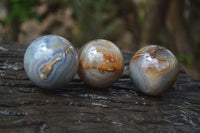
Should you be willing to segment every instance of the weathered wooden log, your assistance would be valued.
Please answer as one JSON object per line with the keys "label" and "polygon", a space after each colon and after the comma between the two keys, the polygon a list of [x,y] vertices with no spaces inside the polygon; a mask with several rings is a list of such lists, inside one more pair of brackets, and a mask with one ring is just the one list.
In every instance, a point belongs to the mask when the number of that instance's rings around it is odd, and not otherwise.
{"label": "weathered wooden log", "polygon": [[33,84],[27,77],[23,68],[23,55],[27,45],[2,42],[0,44],[4,49],[0,49],[0,132],[39,132],[43,133],[48,132],[92,132],[90,133],[99,132],[177,132],[200,132],[200,82],[192,78],[185,73],[184,70],[181,70],[178,80],[171,90],[158,97],[154,97],[148,96],[136,90],[129,77],[128,68],[129,61],[134,54],[130,52],[123,52],[125,60],[125,71],[119,80],[112,86],[106,89],[94,89],[85,85],[79,78],[76,78],[63,88],[63,89],[52,92],[44,91]]}

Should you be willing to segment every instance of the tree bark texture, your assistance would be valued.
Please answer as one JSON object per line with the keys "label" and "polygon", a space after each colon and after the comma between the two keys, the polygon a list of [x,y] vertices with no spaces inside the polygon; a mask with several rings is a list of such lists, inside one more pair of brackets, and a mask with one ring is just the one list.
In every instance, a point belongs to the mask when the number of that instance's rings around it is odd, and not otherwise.
{"label": "tree bark texture", "polygon": [[168,7],[169,1],[167,0],[152,0],[147,2],[147,19],[143,28],[142,33],[142,39],[141,46],[143,46],[147,44],[155,44],[159,45],[158,42],[159,38],[161,35],[161,31],[165,30],[163,28],[165,24],[165,20]]}
{"label": "tree bark texture", "polygon": [[188,23],[190,27],[190,32],[193,42],[194,47],[192,48],[194,48],[193,51],[195,51],[195,54],[197,58],[200,58],[199,49],[200,51],[200,25],[199,27],[200,21],[200,1],[198,0],[190,0],[190,3],[188,4],[191,4],[190,9],[189,7],[190,14]]}
{"label": "tree bark texture", "polygon": [[185,25],[184,24],[184,20],[183,15],[184,13],[185,1],[181,0],[171,0],[169,6],[167,17],[166,19],[166,23],[168,35],[168,44],[170,48],[171,49],[173,50],[174,48],[174,52],[180,54],[187,56],[190,56],[192,53],[192,48],[193,46],[191,40],[190,35]]}
{"label": "tree bark texture", "polygon": [[19,21],[16,17],[7,25],[7,29],[5,35],[7,36],[5,37],[7,41],[13,40],[11,41],[15,42],[18,41],[18,37],[20,30],[21,23]]}
{"label": "tree bark texture", "polygon": [[132,45],[135,47],[133,49],[131,48],[132,51],[134,49],[135,50],[139,48],[138,46],[140,42],[140,25],[138,19],[139,21],[138,10],[137,6],[133,0],[117,0],[117,3],[119,3],[120,7],[119,6],[118,17],[119,17],[123,19],[125,25],[125,29],[129,31],[132,35],[133,43]]}
{"label": "tree bark texture", "polygon": [[[18,41],[18,37],[20,30],[21,26],[20,28],[21,24],[18,18],[16,17],[18,16],[14,16],[11,22],[8,22],[8,23],[6,27],[5,34],[3,35],[5,39],[5,40],[10,41],[16,42]],[[5,2],[6,8],[7,6],[8,13],[11,12],[12,8],[11,7],[11,3],[8,1]]]}

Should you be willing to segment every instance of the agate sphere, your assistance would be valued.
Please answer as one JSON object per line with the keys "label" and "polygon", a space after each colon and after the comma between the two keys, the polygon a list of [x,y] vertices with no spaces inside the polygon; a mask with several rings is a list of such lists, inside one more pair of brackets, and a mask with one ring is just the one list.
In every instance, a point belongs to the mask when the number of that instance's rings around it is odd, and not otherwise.
{"label": "agate sphere", "polygon": [[81,79],[88,85],[95,88],[105,88],[110,86],[115,82],[116,82],[121,75],[123,71],[124,65],[124,61],[123,56],[119,48],[113,43],[107,40],[99,39],[98,40],[94,40],[87,43],[80,49],[79,54],[79,64],[78,73]]}
{"label": "agate sphere", "polygon": [[149,95],[159,95],[163,93],[171,88],[175,82],[178,76],[179,72],[179,64],[175,56],[167,49],[163,47],[154,45],[150,45],[143,48],[136,52],[136,53],[132,58],[129,65],[130,76],[132,81],[137,88],[143,92]]}
{"label": "agate sphere", "polygon": [[38,86],[42,88],[49,89],[59,89],[69,82],[75,75],[78,69],[78,55],[71,43],[63,37],[55,35],[45,35],[35,40],[30,44],[26,50],[24,57],[24,68],[26,73],[30,80]]}

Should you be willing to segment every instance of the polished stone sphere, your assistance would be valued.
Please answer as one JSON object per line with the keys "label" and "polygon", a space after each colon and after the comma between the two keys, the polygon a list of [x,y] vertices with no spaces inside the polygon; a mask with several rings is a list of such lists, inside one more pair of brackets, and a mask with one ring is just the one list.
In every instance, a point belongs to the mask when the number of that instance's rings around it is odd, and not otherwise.
{"label": "polished stone sphere", "polygon": [[149,95],[159,95],[170,89],[171,89],[177,78],[179,73],[179,64],[175,56],[167,49],[163,47],[154,45],[150,45],[143,48],[136,52],[136,53],[132,58],[130,62],[129,68],[130,74],[131,79],[136,87],[143,92]]}
{"label": "polished stone sphere", "polygon": [[64,38],[56,35],[47,35],[39,38],[35,40],[30,44],[26,50],[24,57],[24,65],[25,71],[30,80],[38,86],[42,88],[49,89],[59,89],[69,82],[75,75],[77,71],[78,67],[78,55],[77,53],[70,42]]}
{"label": "polished stone sphere", "polygon": [[124,61],[123,56],[119,48],[113,43],[107,40],[99,39],[98,40],[94,40],[89,42],[82,47],[79,52],[79,66],[78,73],[81,79],[88,85],[95,88],[105,88],[110,86],[115,82],[116,82],[121,75],[123,71],[124,65]]}

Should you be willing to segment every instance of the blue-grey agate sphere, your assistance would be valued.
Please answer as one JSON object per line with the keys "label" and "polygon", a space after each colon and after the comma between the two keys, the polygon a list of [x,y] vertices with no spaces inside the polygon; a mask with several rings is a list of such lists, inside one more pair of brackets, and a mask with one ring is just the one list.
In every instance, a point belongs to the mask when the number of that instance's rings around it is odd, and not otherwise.
{"label": "blue-grey agate sphere", "polygon": [[78,68],[78,55],[74,48],[70,42],[64,38],[56,35],[45,35],[33,41],[26,50],[24,57],[24,65],[25,71],[30,80],[38,86],[42,88],[49,89],[59,89],[61,88],[70,81],[72,80],[76,73]]}

